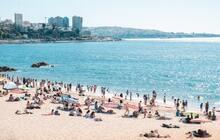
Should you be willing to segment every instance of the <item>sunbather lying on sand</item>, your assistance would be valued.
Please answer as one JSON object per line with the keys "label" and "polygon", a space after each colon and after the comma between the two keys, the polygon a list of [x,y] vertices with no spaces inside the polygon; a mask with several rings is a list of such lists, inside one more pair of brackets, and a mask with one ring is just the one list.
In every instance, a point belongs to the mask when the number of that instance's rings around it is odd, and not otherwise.
{"label": "sunbather lying on sand", "polygon": [[194,137],[198,137],[203,138],[210,137],[212,136],[208,133],[207,132],[206,130],[198,129],[199,130],[195,131],[188,132],[185,134],[189,136],[186,138],[192,138],[194,135]]}
{"label": "sunbather lying on sand", "polygon": [[77,116],[76,110],[71,110],[69,114],[69,116]]}
{"label": "sunbather lying on sand", "polygon": [[170,124],[164,124],[163,122],[162,127],[169,128],[181,128],[179,126]]}
{"label": "sunbather lying on sand", "polygon": [[15,102],[20,100],[20,98],[18,97],[15,98],[12,94],[10,94],[9,99],[6,101],[11,102]]}
{"label": "sunbather lying on sand", "polygon": [[124,118],[138,118],[139,114],[139,112],[137,111],[133,111],[132,115],[127,114],[122,116]]}
{"label": "sunbather lying on sand", "polygon": [[57,97],[53,97],[51,100],[51,103],[56,104],[60,103],[59,102],[56,98]]}
{"label": "sunbather lying on sand", "polygon": [[40,106],[38,104],[30,103],[30,101],[27,101],[26,108],[27,109],[40,109]]}
{"label": "sunbather lying on sand", "polygon": [[90,110],[88,110],[84,116],[85,118],[89,118],[90,116]]}
{"label": "sunbather lying on sand", "polygon": [[19,110],[18,110],[14,113],[17,115],[29,114],[33,114],[33,113],[29,111],[26,109],[25,108],[24,112],[22,112]]}
{"label": "sunbather lying on sand", "polygon": [[54,113],[54,115],[55,115],[59,116],[60,114],[57,109]]}
{"label": "sunbather lying on sand", "polygon": [[147,117],[148,118],[152,118],[152,114],[151,111],[149,111]]}
{"label": "sunbather lying on sand", "polygon": [[173,119],[165,116],[159,116],[155,118],[157,119],[155,120],[170,120]]}
{"label": "sunbather lying on sand", "polygon": [[90,118],[95,118],[95,112],[93,111],[92,113],[91,111]]}
{"label": "sunbather lying on sand", "polygon": [[148,133],[140,134],[141,137],[154,138],[170,138],[170,135],[165,135],[163,136],[159,134],[157,130],[153,130]]}
{"label": "sunbather lying on sand", "polygon": [[94,118],[94,121],[102,121],[102,119],[100,118]]}
{"label": "sunbather lying on sand", "polygon": [[6,96],[8,93],[8,92],[0,90],[0,97]]}
{"label": "sunbather lying on sand", "polygon": [[155,112],[155,117],[160,117],[160,115],[157,109]]}
{"label": "sunbather lying on sand", "polygon": [[110,114],[115,114],[114,110],[110,109],[109,110],[104,107],[102,103],[100,106],[99,106],[95,109],[97,113],[101,113]]}
{"label": "sunbather lying on sand", "polygon": [[0,89],[0,97],[3,97],[4,95],[2,91]]}
{"label": "sunbather lying on sand", "polygon": [[46,116],[50,116],[55,115],[59,116],[61,114],[57,111],[59,110],[55,110],[55,112],[53,108],[50,113],[46,114],[42,114],[40,115]]}

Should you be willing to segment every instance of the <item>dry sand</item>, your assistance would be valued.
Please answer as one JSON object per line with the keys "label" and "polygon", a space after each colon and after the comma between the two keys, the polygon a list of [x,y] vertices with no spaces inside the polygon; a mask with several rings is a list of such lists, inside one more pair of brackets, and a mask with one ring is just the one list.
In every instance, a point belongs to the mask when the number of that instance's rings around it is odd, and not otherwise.
{"label": "dry sand", "polygon": [[[0,97],[0,140],[92,140],[90,139],[99,140],[143,140],[148,138],[140,137],[138,134],[148,132],[151,130],[157,129],[161,135],[166,135],[168,134],[172,137],[168,139],[180,140],[186,138],[185,132],[200,129],[198,128],[206,129],[213,136],[210,138],[204,138],[207,139],[220,140],[220,124],[215,122],[197,125],[198,124],[184,124],[179,122],[179,118],[174,117],[174,111],[165,111],[168,113],[161,113],[162,115],[165,114],[172,117],[174,119],[165,121],[147,118],[143,119],[143,115],[139,116],[137,119],[133,118],[121,118],[125,110],[114,110],[118,113],[113,115],[100,114],[96,114],[97,117],[100,117],[104,120],[101,122],[96,122],[91,119],[87,119],[83,117],[72,117],[68,116],[68,112],[60,111],[61,115],[59,116],[43,116],[42,114],[48,113],[59,105],[52,104],[48,101],[42,106],[40,110],[31,110],[35,114],[29,115],[15,115],[15,110],[23,110],[26,104],[26,101],[12,102],[6,102],[6,99],[8,99],[8,95],[4,97]],[[170,123],[181,126],[179,129],[172,129],[162,128],[161,125],[163,123]],[[16,96],[22,96],[17,94],[13,94]],[[160,108],[160,112],[162,112],[163,108]]]}

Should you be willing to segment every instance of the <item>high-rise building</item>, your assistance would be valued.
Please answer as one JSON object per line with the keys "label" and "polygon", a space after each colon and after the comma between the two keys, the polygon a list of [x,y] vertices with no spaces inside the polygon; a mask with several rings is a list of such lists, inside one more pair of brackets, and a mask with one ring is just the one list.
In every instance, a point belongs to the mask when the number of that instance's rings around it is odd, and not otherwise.
{"label": "high-rise building", "polygon": [[55,18],[52,17],[48,18],[48,23],[49,25],[53,25],[54,23],[54,19]]}
{"label": "high-rise building", "polygon": [[73,16],[72,19],[72,28],[73,30],[77,30],[81,31],[82,30],[83,18],[78,16]]}
{"label": "high-rise building", "polygon": [[69,21],[68,17],[63,17],[65,18],[61,17],[57,16],[58,17],[52,17],[48,19],[48,24],[50,25],[54,25],[58,27],[67,27],[65,28],[69,27]]}
{"label": "high-rise building", "polygon": [[69,18],[68,17],[64,17],[63,20],[63,27],[68,28],[69,26]]}
{"label": "high-rise building", "polygon": [[23,15],[18,13],[15,13],[15,18],[14,16],[15,20],[15,23],[16,27],[22,27],[23,23]]}

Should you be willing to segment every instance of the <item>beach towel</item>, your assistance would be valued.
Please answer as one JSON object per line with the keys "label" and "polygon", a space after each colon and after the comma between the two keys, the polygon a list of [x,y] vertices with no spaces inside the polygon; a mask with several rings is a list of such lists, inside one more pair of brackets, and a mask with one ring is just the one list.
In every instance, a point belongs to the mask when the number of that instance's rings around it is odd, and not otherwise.
{"label": "beach towel", "polygon": [[204,118],[195,118],[197,119],[193,119],[189,122],[194,123],[203,123],[210,122],[212,121]]}
{"label": "beach towel", "polygon": [[167,117],[163,116],[159,116],[161,117],[156,117],[156,120],[171,120],[172,118]]}
{"label": "beach towel", "polygon": [[106,103],[105,102],[104,107],[109,108],[117,108],[118,106],[118,104],[116,103],[110,102],[112,103]]}
{"label": "beach towel", "polygon": [[179,126],[170,124],[164,124],[163,122],[162,127],[169,128],[181,128]]}
{"label": "beach towel", "polygon": [[138,110],[139,109],[138,106],[132,104],[128,104],[128,107],[131,109]]}
{"label": "beach towel", "polygon": [[10,91],[11,93],[18,94],[22,94],[26,93],[26,92],[20,89],[14,89]]}
{"label": "beach towel", "polygon": [[124,100],[122,97],[116,96],[114,97],[113,98],[113,99],[122,100]]}

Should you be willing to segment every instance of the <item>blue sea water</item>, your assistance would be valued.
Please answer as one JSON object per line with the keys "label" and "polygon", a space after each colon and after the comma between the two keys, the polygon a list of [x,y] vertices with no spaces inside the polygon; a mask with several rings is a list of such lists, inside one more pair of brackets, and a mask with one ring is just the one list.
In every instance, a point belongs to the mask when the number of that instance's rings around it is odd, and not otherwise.
{"label": "blue sea water", "polygon": [[[88,84],[95,84],[108,87],[114,91],[120,91],[124,92],[128,89],[135,93],[138,92],[142,94],[151,93],[155,89],[162,97],[164,92],[169,96],[173,95],[182,98],[196,101],[196,96],[201,95],[203,98],[202,102],[209,101],[213,103],[219,104],[220,98],[220,42],[201,42],[179,41],[147,40],[143,41],[131,40],[132,41],[110,42],[83,42],[61,43],[24,44],[8,44],[0,45],[0,66],[6,65],[18,69],[18,71],[10,74],[14,75],[32,77],[42,79],[46,79],[76,83]],[[45,61],[56,66],[52,68],[44,68],[36,69],[30,68],[31,64],[40,61]]]}

